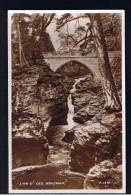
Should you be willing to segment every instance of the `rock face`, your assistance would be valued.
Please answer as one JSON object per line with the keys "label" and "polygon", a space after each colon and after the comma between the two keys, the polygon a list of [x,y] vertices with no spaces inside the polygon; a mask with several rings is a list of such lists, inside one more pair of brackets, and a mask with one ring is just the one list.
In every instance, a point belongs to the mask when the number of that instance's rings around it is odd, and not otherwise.
{"label": "rock face", "polygon": [[78,170],[81,172],[88,172],[89,169],[95,164],[96,160],[96,146],[95,144],[96,142],[100,137],[110,131],[105,127],[99,123],[89,123],[89,124],[85,126],[83,125],[78,126],[73,129],[74,131],[74,138],[71,149],[71,157],[70,166],[73,171],[77,171]]}
{"label": "rock face", "polygon": [[66,88],[64,88],[64,83],[62,79],[63,78],[59,76],[54,74],[50,75],[47,75],[47,74],[41,77],[38,81],[38,93],[37,93],[40,99],[40,107],[39,111],[42,119],[43,117],[43,111],[47,108],[48,115],[50,116],[50,124],[53,125],[57,125],[66,124],[66,118],[68,110],[67,105],[67,100],[68,92]]}
{"label": "rock face", "polygon": [[73,103],[75,108],[75,112],[74,121],[79,122],[83,124],[84,123],[95,116],[96,117],[99,119],[101,118],[104,112],[105,112],[103,108],[104,106],[104,98],[102,89],[100,81],[94,80],[89,80],[89,78],[85,79],[87,80],[82,81],[77,85],[77,89],[76,93],[73,94]]}
{"label": "rock face", "polygon": [[92,80],[88,78],[77,84],[75,92],[71,94],[75,112],[74,119],[76,126],[71,129],[62,131],[60,126],[67,125],[67,118],[68,108],[67,99],[69,95],[69,92],[73,85],[73,78],[64,77],[57,73],[52,72],[46,64],[34,66],[19,69],[13,69],[13,99],[12,103],[13,107],[12,111],[13,125],[13,134],[18,136],[19,132],[23,137],[31,136],[36,139],[42,137],[47,136],[49,144],[56,144],[60,147],[64,145],[62,141],[68,143],[70,148],[70,155],[69,166],[70,170],[84,174],[86,177],[84,184],[84,189],[111,189],[121,188],[121,167],[122,139],[122,112],[110,114],[104,109],[104,102],[105,104],[101,83],[97,80]]}
{"label": "rock face", "polygon": [[17,67],[19,68],[14,69],[13,76],[13,84],[12,82],[13,88],[12,99],[13,99],[12,103],[13,107],[12,111],[13,127],[13,131],[19,130],[22,131],[31,132],[35,134],[39,134],[47,128],[49,124],[54,125],[62,124],[66,124],[66,118],[68,110],[67,105],[68,88],[70,88],[71,84],[69,81],[65,84],[64,78],[52,72],[46,64],[34,66],[23,68]]}
{"label": "rock face", "polygon": [[122,116],[121,112],[117,113],[109,114],[104,108],[104,103],[103,94],[100,82],[95,80],[94,81],[90,81],[87,79],[77,85],[77,89],[73,95],[73,103],[75,108],[75,112],[74,121],[79,124],[74,127],[69,131],[65,132],[63,140],[71,144],[70,159],[69,165],[71,170],[80,172],[86,174],[85,185],[84,187],[87,189],[98,189],[107,189],[111,188],[112,189],[121,188],[121,165],[121,161],[122,145],[121,147],[122,139],[121,141],[122,135],[121,131],[122,127]]}
{"label": "rock face", "polygon": [[75,114],[74,118],[73,118],[75,122],[83,124],[84,123],[94,117],[94,115],[87,112],[89,111],[85,110],[85,108],[83,108],[81,109]]}
{"label": "rock face", "polygon": [[[121,113],[116,114],[105,114],[100,122],[94,122],[93,120],[89,120],[85,125],[79,125],[73,128],[72,132],[74,132],[74,139],[69,143],[72,143],[71,148],[70,156],[71,158],[69,163],[71,171],[78,171],[87,174],[86,183],[86,188],[90,188],[89,187],[94,189],[95,184],[95,188],[99,188],[101,189],[108,188],[121,188],[121,155],[122,151],[121,142],[122,144],[121,136],[122,138],[121,129],[122,129],[121,124]],[[71,137],[67,132],[64,140],[69,141]],[[108,177],[110,181],[104,183],[105,179],[106,181]],[[119,178],[118,182],[116,178]],[[115,186],[116,183],[116,187]]]}
{"label": "rock face", "polygon": [[[106,114],[101,121],[101,122],[104,126],[105,124],[107,128],[110,129],[109,133],[105,134],[106,135],[101,136],[99,140],[97,140],[96,145],[97,162],[101,162],[101,161],[106,159],[110,159],[116,155],[117,153],[121,153],[122,151],[122,131],[121,133],[122,125],[122,118],[121,113],[117,113],[115,114]],[[106,125],[105,123],[106,121]]]}
{"label": "rock face", "polygon": [[36,165],[44,165],[42,164],[46,163],[47,157],[49,152],[47,140],[44,140],[44,144],[41,139],[36,139],[35,137],[31,137],[27,139],[27,136],[26,138],[22,136],[18,136],[14,138],[13,137],[12,144],[12,151],[13,165],[13,169],[24,166]]}
{"label": "rock face", "polygon": [[[13,84],[12,101],[12,113],[13,127],[13,131],[15,131],[17,129],[21,131],[25,130],[30,131],[32,128],[35,132],[36,128],[36,124],[38,123],[39,126],[41,125],[37,115],[38,111],[38,105],[37,107],[38,101],[38,100],[36,96],[37,92],[37,81],[39,77],[39,67],[34,66],[30,68],[20,69],[19,67],[14,70],[13,75],[13,79],[12,86]],[[39,128],[40,131],[40,127]]]}

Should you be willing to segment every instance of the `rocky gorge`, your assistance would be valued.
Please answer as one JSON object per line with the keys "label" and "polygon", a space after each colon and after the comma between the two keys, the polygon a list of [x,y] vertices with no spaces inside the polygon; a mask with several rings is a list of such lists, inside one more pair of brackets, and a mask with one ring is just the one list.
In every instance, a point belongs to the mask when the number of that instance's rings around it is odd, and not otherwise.
{"label": "rocky gorge", "polygon": [[[95,189],[118,189],[122,187],[122,112],[109,113],[105,110],[104,105],[105,102],[102,88],[100,80],[91,76],[91,74],[76,75],[68,76],[53,72],[45,62],[41,64],[23,68],[17,67],[13,68],[12,83],[12,133],[13,143],[12,147],[13,151],[13,185],[15,189],[40,189]],[[40,182],[45,181],[41,186],[34,183],[31,185],[21,185],[19,184],[25,181],[34,181],[35,179]],[[121,88],[118,76],[118,80],[116,81],[120,96],[121,94]],[[44,184],[50,179],[50,182],[57,182],[57,184]]]}
{"label": "rocky gorge", "polygon": [[79,170],[79,172],[86,174],[84,185],[84,189],[116,189],[121,188],[122,170],[121,163],[122,165],[122,159],[121,155],[122,151],[122,136],[121,132],[122,128],[122,115],[120,112],[116,113],[108,113],[104,108],[104,102],[101,85],[99,81],[90,80],[86,79],[77,85],[77,89],[73,96],[73,102],[75,110],[74,121],[78,123],[72,130],[65,132],[65,136],[62,140],[71,144],[70,159],[69,165],[71,170],[75,171]]}

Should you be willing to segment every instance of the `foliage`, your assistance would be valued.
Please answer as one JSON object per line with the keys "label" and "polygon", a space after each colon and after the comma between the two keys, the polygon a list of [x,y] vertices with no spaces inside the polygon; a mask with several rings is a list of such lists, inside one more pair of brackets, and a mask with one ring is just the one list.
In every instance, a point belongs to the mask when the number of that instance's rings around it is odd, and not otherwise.
{"label": "foliage", "polygon": [[[57,32],[58,31],[61,43],[61,49],[65,49],[67,48],[70,50],[77,49],[81,50],[83,55],[89,52],[95,51],[93,38],[90,31],[91,25],[89,19],[93,14],[87,14],[83,13],[85,14],[75,14],[77,15],[71,14],[65,14],[61,16],[62,17],[56,19],[57,28]],[[102,23],[103,27],[108,50],[121,50],[121,18],[120,14],[109,14],[103,13],[105,14],[101,14]],[[76,21],[75,29],[73,33],[70,33],[69,28],[70,25],[72,21]],[[64,28],[66,25],[66,30],[64,30]]]}
{"label": "foliage", "polygon": [[[13,14],[12,19],[13,22],[12,27],[12,41],[18,48],[18,44],[19,40],[18,41],[19,36],[19,32],[20,30],[21,42],[24,52],[26,58],[29,63],[36,63],[35,59],[38,58],[42,58],[42,52],[46,50],[47,51],[54,51],[54,48],[50,40],[50,38],[47,32],[46,33],[46,29],[53,19],[54,18],[54,14],[42,14],[44,15],[38,14],[30,14],[32,15],[26,14]],[[14,46],[13,43],[12,46]],[[19,28],[18,26],[19,24]]]}

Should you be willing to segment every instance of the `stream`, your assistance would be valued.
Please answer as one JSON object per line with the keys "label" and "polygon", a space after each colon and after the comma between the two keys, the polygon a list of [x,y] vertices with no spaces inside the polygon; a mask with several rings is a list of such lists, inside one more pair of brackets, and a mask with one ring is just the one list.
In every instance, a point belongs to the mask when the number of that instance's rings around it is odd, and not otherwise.
{"label": "stream", "polygon": [[[83,185],[85,177],[82,173],[72,172],[69,170],[70,150],[71,145],[66,143],[62,142],[62,138],[64,137],[64,132],[74,127],[77,123],[73,121],[74,114],[75,112],[72,98],[72,94],[76,91],[76,85],[81,81],[86,79],[86,77],[82,77],[77,79],[76,78],[71,90],[70,90],[67,101],[68,107],[67,121],[67,125],[58,125],[49,127],[47,137],[49,141],[49,154],[47,160],[42,153],[47,151],[39,152],[39,157],[37,163],[34,156],[34,152],[41,151],[38,144],[36,143],[35,147],[31,145],[31,150],[29,151],[28,149],[30,146],[29,142],[25,144],[26,143],[19,144],[19,139],[13,144],[17,145],[17,149],[19,147],[25,148],[23,154],[18,154],[13,158],[17,159],[16,161],[16,168],[13,169],[13,189],[83,189]],[[25,160],[30,161],[29,166],[24,165],[22,161],[22,157]],[[31,142],[31,138],[27,139]],[[21,148],[18,149],[21,151]],[[37,149],[36,147],[37,144]]]}
{"label": "stream", "polygon": [[71,91],[70,89],[70,93],[67,100],[68,106],[67,122],[67,123],[70,128],[72,128],[76,125],[77,125],[76,121],[75,123],[73,119],[74,115],[75,112],[72,98],[72,94],[76,91],[76,85],[81,81],[86,79],[86,77],[82,77],[82,78],[75,79],[75,83],[73,85]]}

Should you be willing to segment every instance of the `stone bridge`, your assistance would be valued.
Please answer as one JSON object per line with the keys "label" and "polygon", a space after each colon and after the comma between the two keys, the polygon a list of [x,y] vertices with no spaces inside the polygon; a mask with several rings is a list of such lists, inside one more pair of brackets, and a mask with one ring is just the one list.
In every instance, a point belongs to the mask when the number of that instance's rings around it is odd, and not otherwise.
{"label": "stone bridge", "polygon": [[[89,54],[87,54],[84,56],[81,55],[80,52],[76,52],[68,53],[70,52],[57,53],[53,52],[55,53],[45,53],[43,54],[46,61],[49,65],[51,69],[55,72],[59,68],[65,64],[72,61],[75,61],[80,63],[88,68],[94,76],[100,77],[100,74],[98,66],[98,59],[95,53]],[[112,59],[120,56],[120,52],[116,51],[114,52],[109,52],[109,58],[111,62],[112,60]]]}

